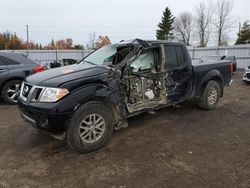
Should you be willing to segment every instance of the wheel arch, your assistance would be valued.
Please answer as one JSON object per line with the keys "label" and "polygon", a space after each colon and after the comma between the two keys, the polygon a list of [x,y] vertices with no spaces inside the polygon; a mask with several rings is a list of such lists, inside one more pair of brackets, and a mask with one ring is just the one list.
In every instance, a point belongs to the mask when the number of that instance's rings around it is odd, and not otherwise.
{"label": "wheel arch", "polygon": [[199,92],[199,96],[201,96],[203,91],[204,91],[205,88],[209,81],[215,81],[219,84],[220,88],[220,97],[223,97],[224,90],[223,89],[224,81],[222,76],[218,70],[214,70],[210,71],[206,74],[202,80],[201,85]]}
{"label": "wheel arch", "polygon": [[92,101],[97,101],[103,104],[109,108],[111,110],[116,124],[120,125],[127,121],[126,120],[125,106],[124,106],[122,101],[123,101],[120,96],[119,93],[110,87],[102,84],[92,84],[94,85],[89,85],[85,86],[74,93],[75,96],[79,104],[77,108],[74,109],[76,110],[82,105],[85,103]]}
{"label": "wheel arch", "polygon": [[18,80],[22,81],[25,79],[21,77],[11,77],[5,80],[4,81],[1,85],[0,88],[1,91],[3,87],[9,82],[13,80]]}
{"label": "wheel arch", "polygon": [[115,124],[119,123],[119,122],[121,118],[121,114],[119,112],[118,106],[111,101],[107,98],[102,96],[96,96],[98,97],[94,97],[89,100],[90,101],[97,101],[103,104],[109,108],[112,112],[114,120],[115,120]]}

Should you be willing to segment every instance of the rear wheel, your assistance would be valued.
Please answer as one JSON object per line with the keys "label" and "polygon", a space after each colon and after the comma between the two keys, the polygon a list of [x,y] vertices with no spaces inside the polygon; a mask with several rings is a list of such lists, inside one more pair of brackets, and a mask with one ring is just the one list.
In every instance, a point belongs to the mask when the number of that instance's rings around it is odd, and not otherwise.
{"label": "rear wheel", "polygon": [[10,104],[16,104],[17,102],[18,95],[20,91],[22,81],[20,80],[12,80],[8,82],[3,86],[1,93],[1,95],[4,101]]}
{"label": "rear wheel", "polygon": [[206,86],[204,90],[203,91],[202,95],[199,102],[199,105],[202,109],[207,110],[211,110],[216,108],[220,95],[220,87],[218,83],[219,82],[213,81],[209,81]]}
{"label": "rear wheel", "polygon": [[82,105],[75,113],[72,118],[69,124],[67,131],[67,142],[69,146],[80,153],[85,153],[89,152],[94,151],[105,145],[111,137],[113,131],[114,121],[112,113],[110,109],[101,103],[96,101],[92,101]]}

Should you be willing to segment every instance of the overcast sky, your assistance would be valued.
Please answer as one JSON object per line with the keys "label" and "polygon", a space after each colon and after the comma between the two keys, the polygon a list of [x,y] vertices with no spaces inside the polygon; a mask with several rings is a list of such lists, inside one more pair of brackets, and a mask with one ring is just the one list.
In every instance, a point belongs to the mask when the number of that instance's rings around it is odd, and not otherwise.
{"label": "overcast sky", "polygon": [[[195,7],[199,1],[195,0],[128,0],[124,1],[118,0],[47,0],[0,0],[1,4],[0,21],[0,32],[6,31],[15,32],[26,41],[26,30],[25,25],[29,25],[29,29],[30,39],[35,42],[44,44],[48,44],[53,37],[56,40],[68,37],[71,37],[75,43],[86,44],[89,39],[89,34],[95,32],[97,36],[102,35],[108,35],[113,43],[125,39],[137,38],[148,39],[155,39],[155,31],[162,15],[162,12],[167,5],[175,16],[184,11],[195,12]],[[238,23],[250,18],[250,0],[235,0],[232,14],[238,19],[235,24],[235,28],[230,35],[232,43],[235,40],[238,29]]]}

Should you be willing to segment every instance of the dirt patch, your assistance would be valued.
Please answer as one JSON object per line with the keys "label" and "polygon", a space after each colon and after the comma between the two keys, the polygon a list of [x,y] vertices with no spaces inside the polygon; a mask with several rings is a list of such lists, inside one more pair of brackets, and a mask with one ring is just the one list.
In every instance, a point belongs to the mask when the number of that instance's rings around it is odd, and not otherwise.
{"label": "dirt patch", "polygon": [[0,106],[0,187],[129,187],[229,187],[250,187],[250,86],[241,81],[243,72],[237,72],[234,77],[235,81],[231,87],[225,89],[224,97],[220,101],[217,109],[209,112],[200,110],[195,103],[189,102],[182,104],[180,108],[172,107],[160,110],[155,114],[145,113],[133,118],[129,119],[129,127],[114,134],[109,144],[100,150],[90,154],[80,155],[70,150],[67,145],[32,127],[20,118],[17,107],[6,105],[1,101]]}

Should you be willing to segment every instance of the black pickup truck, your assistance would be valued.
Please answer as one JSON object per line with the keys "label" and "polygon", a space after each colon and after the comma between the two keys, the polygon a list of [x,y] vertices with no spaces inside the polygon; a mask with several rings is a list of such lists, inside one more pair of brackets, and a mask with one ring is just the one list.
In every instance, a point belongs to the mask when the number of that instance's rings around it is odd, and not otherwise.
{"label": "black pickup truck", "polygon": [[223,96],[223,88],[230,85],[233,66],[229,61],[218,61],[206,63],[197,61],[193,66],[187,49],[183,44],[179,43],[164,41],[147,41],[137,39],[129,41],[123,41],[117,44],[108,45],[93,52],[78,63],[74,65],[50,70],[27,77],[22,84],[19,99],[19,107],[22,117],[30,122],[36,127],[46,131],[59,138],[64,138],[73,149],[81,153],[93,151],[103,146],[110,138],[113,131],[128,126],[127,118],[149,110],[154,110],[179,103],[189,99],[195,99],[202,109],[211,110],[215,108],[218,102],[219,98]]}

